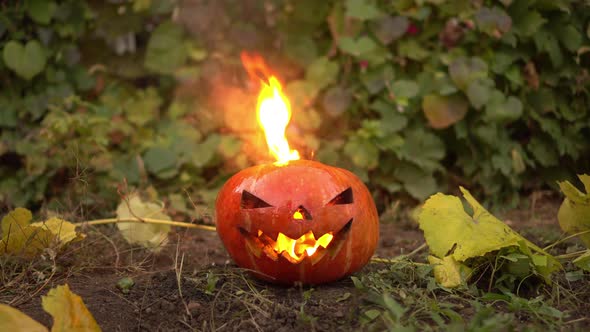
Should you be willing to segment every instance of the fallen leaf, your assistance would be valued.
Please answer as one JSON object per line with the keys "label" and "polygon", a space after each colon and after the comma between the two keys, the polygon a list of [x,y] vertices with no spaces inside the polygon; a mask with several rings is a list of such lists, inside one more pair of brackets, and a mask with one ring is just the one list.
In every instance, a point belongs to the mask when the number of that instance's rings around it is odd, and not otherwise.
{"label": "fallen leaf", "polygon": [[[155,251],[159,251],[167,241],[168,233],[172,226],[167,225],[144,223],[116,223],[122,235],[129,243],[142,245]],[[116,213],[118,218],[122,219],[135,218],[149,218],[165,220],[171,220],[162,210],[162,206],[155,203],[142,201],[138,195],[133,195],[126,201],[122,201],[117,208]]]}
{"label": "fallen leaf", "polygon": [[30,317],[22,312],[14,308],[4,304],[0,304],[0,331],[23,332],[47,332],[48,330],[46,327],[34,320]]}
{"label": "fallen leaf", "polygon": [[50,290],[47,295],[42,297],[42,308],[53,317],[53,326],[51,330],[53,332],[86,331],[86,332],[101,331],[94,318],[85,305],[81,297],[70,291],[69,286],[67,284],[56,287]]}
{"label": "fallen leaf", "polygon": [[73,241],[81,240],[86,236],[76,232],[76,225],[64,220],[59,218],[54,217],[42,222],[36,222],[31,224],[31,227],[35,227],[49,231],[53,235],[53,240],[59,242],[59,244],[63,245]]}
{"label": "fallen leaf", "polygon": [[16,229],[21,229],[27,227],[32,219],[32,213],[28,210],[20,207],[10,212],[5,216],[3,218],[1,222],[1,226],[3,237],[7,236],[10,232]]}
{"label": "fallen leaf", "polygon": [[[550,274],[561,267],[560,263],[552,256],[534,244],[527,240],[508,226],[491,214],[476,201],[467,190],[461,187],[463,196],[472,208],[474,214],[470,215],[466,212],[460,198],[439,193],[432,196],[426,201],[419,216],[419,224],[423,232],[431,254],[440,259],[450,257],[459,263],[465,263],[468,259],[481,256],[493,251],[508,247],[516,247],[530,258],[538,273],[544,277],[546,281],[550,281]],[[546,256],[546,260],[540,260],[536,255]]]}
{"label": "fallen leaf", "polygon": [[2,219],[2,238],[0,241],[0,253],[8,253],[30,258],[41,254],[46,248],[61,249],[67,244],[73,241],[82,239],[86,235],[76,232],[76,226],[70,222],[57,218],[51,218],[43,222],[30,223],[32,215],[29,210],[22,208],[17,208],[8,214]]}
{"label": "fallen leaf", "polygon": [[128,277],[123,277],[118,281],[116,285],[118,289],[120,289],[122,293],[126,294],[129,293],[130,289],[135,285],[135,282],[132,278]]}
{"label": "fallen leaf", "polygon": [[463,264],[458,263],[452,256],[446,256],[441,259],[431,255],[427,257],[429,262],[433,267],[434,276],[437,282],[444,287],[451,288],[457,287],[463,284],[467,281],[472,269]]}
{"label": "fallen leaf", "polygon": [[40,255],[45,248],[50,248],[52,243],[52,233],[48,230],[42,228],[27,226],[27,227],[13,231],[12,231],[0,241],[0,254],[6,253],[20,256],[30,258]]}
{"label": "fallen leaf", "polygon": [[[558,212],[558,221],[563,231],[572,234],[590,230],[590,175],[584,174],[578,176],[584,186],[586,192],[585,194],[568,181],[558,182],[559,186],[566,197],[565,198]],[[581,240],[585,243],[587,247],[590,247],[590,233],[579,235]]]}

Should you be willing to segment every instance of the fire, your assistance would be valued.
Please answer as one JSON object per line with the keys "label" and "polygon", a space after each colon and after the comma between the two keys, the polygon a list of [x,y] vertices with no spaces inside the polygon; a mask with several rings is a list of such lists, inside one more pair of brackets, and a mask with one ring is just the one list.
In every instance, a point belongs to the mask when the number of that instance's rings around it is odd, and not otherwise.
{"label": "fire", "polygon": [[331,232],[323,235],[316,240],[312,231],[311,230],[297,239],[293,239],[279,232],[276,242],[272,248],[278,253],[287,254],[292,261],[299,262],[305,258],[313,255],[319,247],[325,248],[329,245],[333,238],[333,234]]}
{"label": "fire", "polygon": [[257,119],[265,134],[266,141],[270,152],[276,160],[276,163],[280,165],[285,164],[292,160],[297,160],[300,158],[297,150],[291,150],[285,135],[286,128],[291,118],[290,102],[282,91],[282,86],[278,79],[270,73],[269,68],[261,57],[243,52],[241,55],[242,62],[246,70],[252,79],[260,80],[261,88],[258,96],[257,107]]}

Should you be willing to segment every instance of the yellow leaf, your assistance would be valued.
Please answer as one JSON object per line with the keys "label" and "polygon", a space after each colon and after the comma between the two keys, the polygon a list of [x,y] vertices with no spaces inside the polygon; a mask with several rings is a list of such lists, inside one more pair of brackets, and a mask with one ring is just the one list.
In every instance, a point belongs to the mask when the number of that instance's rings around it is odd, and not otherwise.
{"label": "yellow leaf", "polygon": [[75,240],[79,240],[85,237],[85,235],[76,232],[76,225],[62,219],[54,217],[42,222],[31,223],[31,226],[40,228],[48,230],[53,234],[54,238],[59,244],[64,245],[70,242]]}
{"label": "yellow leaf", "polygon": [[0,241],[0,253],[6,253],[30,258],[41,254],[45,248],[50,248],[52,245],[53,234],[49,230],[38,227],[28,226],[27,227],[13,231],[11,231],[9,235]]}
{"label": "yellow leaf", "polygon": [[42,297],[42,308],[51,315],[53,319],[53,323],[52,332],[59,332],[82,331],[90,332],[95,331],[102,331],[91,314],[86,307],[81,297],[70,291],[69,286],[66,284],[57,287],[50,290],[47,295]]}
{"label": "yellow leaf", "polygon": [[30,223],[32,215],[29,210],[21,208],[17,208],[2,219],[3,238],[0,241],[0,253],[6,253],[18,255],[30,258],[40,254],[47,248],[60,249],[65,245],[71,241],[83,238],[83,234],[76,233],[76,225],[58,218],[51,218],[44,222],[40,222]]}
{"label": "yellow leaf", "polygon": [[[477,202],[466,189],[461,188],[464,198],[472,207],[473,215],[467,214],[461,201],[458,197],[438,193],[429,198],[425,203],[419,216],[420,227],[424,232],[425,239],[430,249],[431,254],[439,258],[450,256],[456,261],[461,263],[471,258],[485,255],[487,253],[508,247],[517,247],[532,259],[532,251],[547,257],[547,260],[537,266],[537,271],[548,281],[551,273],[561,267],[560,263],[553,257],[534,244],[524,238],[490,213]],[[537,259],[533,262],[542,262]]]}
{"label": "yellow leaf", "polygon": [[18,310],[9,306],[4,304],[0,304],[0,331],[21,332],[48,332],[47,328],[30,317]]}
{"label": "yellow leaf", "polygon": [[[584,193],[579,190],[568,181],[560,182],[559,185],[566,197],[560,207],[558,214],[558,221],[563,231],[572,234],[590,230],[590,175],[583,174],[578,176],[585,188],[586,193]],[[590,247],[590,233],[579,235],[581,240],[585,243],[587,247]]]}
{"label": "yellow leaf", "polygon": [[465,283],[473,270],[465,265],[459,263],[451,256],[447,256],[442,259],[429,255],[428,258],[429,263],[433,266],[433,270],[436,281],[444,287],[451,288],[457,287]]}
{"label": "yellow leaf", "polygon": [[[160,250],[167,241],[167,237],[171,227],[167,225],[144,223],[146,224],[136,223],[117,223],[117,226],[126,240],[130,243],[136,243],[156,251]],[[151,202],[143,202],[138,195],[133,195],[126,201],[121,202],[118,207],[116,212],[119,219],[140,217],[138,218],[149,218],[165,220],[171,220],[166,214],[162,212],[162,206]]]}
{"label": "yellow leaf", "polygon": [[30,211],[26,209],[22,208],[17,208],[10,212],[2,218],[1,225],[3,238],[6,238],[10,233],[23,228],[27,227],[32,219],[32,215]]}

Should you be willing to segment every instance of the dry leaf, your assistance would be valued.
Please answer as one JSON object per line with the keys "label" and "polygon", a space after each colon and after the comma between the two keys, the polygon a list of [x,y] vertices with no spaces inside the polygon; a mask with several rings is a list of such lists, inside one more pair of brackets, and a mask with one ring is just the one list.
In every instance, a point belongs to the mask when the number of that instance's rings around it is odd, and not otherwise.
{"label": "dry leaf", "polygon": [[76,226],[70,222],[57,218],[51,218],[43,222],[30,223],[32,215],[29,210],[22,208],[16,208],[4,217],[1,222],[2,234],[2,238],[0,241],[0,253],[6,253],[24,256],[25,257],[33,257],[41,254],[47,248],[59,249],[72,241],[84,238],[84,235],[76,232]]}
{"label": "dry leaf", "polygon": [[[558,214],[558,220],[561,227],[567,233],[572,234],[590,230],[590,175],[584,174],[578,176],[585,188],[586,193],[579,190],[568,181],[560,182],[559,184],[560,188],[566,197],[560,207]],[[579,236],[581,240],[585,243],[587,247],[590,247],[590,232]]]}
{"label": "dry leaf", "polygon": [[[172,226],[167,225],[143,223],[116,223],[123,236],[129,243],[141,245],[156,251],[161,249],[163,245],[167,242],[167,236]],[[170,220],[169,216],[162,212],[162,206],[151,202],[145,202],[137,195],[133,195],[126,201],[121,202],[118,207],[116,212],[118,218],[123,219],[139,217],[140,218],[149,218],[165,220]]]}
{"label": "dry leaf", "polygon": [[21,332],[48,332],[47,328],[19,310],[4,304],[0,304],[0,331]]}
{"label": "dry leaf", "polygon": [[85,331],[89,332],[101,330],[92,315],[86,307],[81,297],[71,292],[68,285],[67,284],[56,287],[50,290],[47,295],[42,297],[42,303],[43,309],[53,317],[53,326],[51,330],[53,332]]}
{"label": "dry leaf", "polygon": [[[534,244],[527,240],[504,223],[491,214],[476,201],[467,190],[461,188],[464,197],[473,210],[472,216],[466,212],[460,198],[439,193],[432,196],[424,204],[419,216],[419,223],[432,255],[439,259],[439,275],[455,276],[448,283],[457,285],[456,278],[459,274],[458,266],[446,258],[450,257],[457,263],[465,263],[468,259],[481,256],[493,251],[508,247],[517,247],[524,254],[530,257],[537,271],[549,282],[550,274],[561,267],[560,263],[552,256]],[[541,255],[546,259],[540,259]],[[445,269],[444,273],[441,269]]]}

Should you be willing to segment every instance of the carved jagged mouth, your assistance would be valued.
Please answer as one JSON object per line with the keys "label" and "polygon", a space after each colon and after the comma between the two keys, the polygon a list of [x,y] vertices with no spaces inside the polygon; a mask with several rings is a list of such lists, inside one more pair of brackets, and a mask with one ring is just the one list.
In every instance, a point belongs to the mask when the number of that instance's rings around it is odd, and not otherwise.
{"label": "carved jagged mouth", "polygon": [[282,257],[294,264],[300,263],[306,258],[310,259],[313,265],[322,259],[328,253],[335,255],[340,249],[343,243],[343,240],[351,229],[353,219],[350,219],[337,233],[331,232],[323,234],[317,240],[312,231],[309,231],[297,239],[293,239],[279,232],[275,240],[259,230],[254,235],[241,227],[238,227],[241,234],[244,236],[246,245],[250,251],[257,257],[260,257],[263,252],[266,256],[275,261]]}

